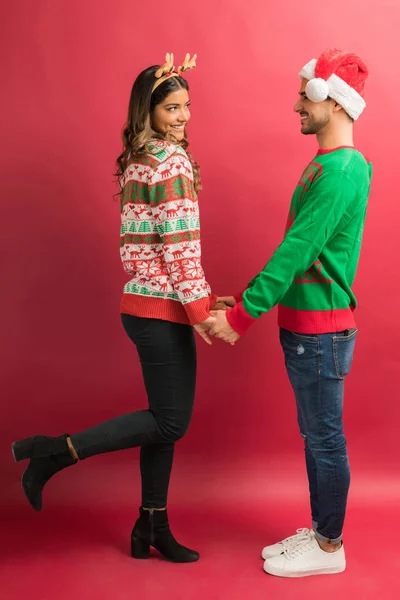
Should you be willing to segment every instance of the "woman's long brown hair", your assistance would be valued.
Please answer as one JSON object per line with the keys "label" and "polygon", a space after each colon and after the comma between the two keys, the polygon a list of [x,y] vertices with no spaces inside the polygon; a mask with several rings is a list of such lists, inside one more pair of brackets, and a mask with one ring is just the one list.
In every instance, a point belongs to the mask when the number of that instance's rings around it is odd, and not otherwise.
{"label": "woman's long brown hair", "polygon": [[155,79],[155,73],[159,67],[153,66],[140,73],[133,85],[130,98],[127,122],[122,132],[123,150],[116,160],[117,170],[116,175],[122,191],[124,173],[129,161],[144,152],[149,152],[148,145],[151,139],[167,139],[184,148],[188,156],[192,166],[194,178],[194,188],[197,194],[201,191],[200,167],[188,150],[189,143],[186,137],[179,143],[171,136],[166,136],[153,130],[151,124],[151,114],[157,105],[163,102],[169,94],[180,89],[190,90],[187,81],[181,77],[172,77],[166,80],[152,92]]}

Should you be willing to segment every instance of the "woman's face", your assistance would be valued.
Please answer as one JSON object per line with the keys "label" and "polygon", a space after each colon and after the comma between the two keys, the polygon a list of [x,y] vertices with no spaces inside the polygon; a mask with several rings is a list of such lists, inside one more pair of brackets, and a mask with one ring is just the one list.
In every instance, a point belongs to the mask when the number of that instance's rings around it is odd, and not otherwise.
{"label": "woman's face", "polygon": [[169,94],[164,101],[156,106],[151,116],[152,127],[156,132],[164,134],[171,133],[178,142],[184,138],[186,125],[190,118],[190,113],[189,106],[190,104],[188,92],[183,88]]}

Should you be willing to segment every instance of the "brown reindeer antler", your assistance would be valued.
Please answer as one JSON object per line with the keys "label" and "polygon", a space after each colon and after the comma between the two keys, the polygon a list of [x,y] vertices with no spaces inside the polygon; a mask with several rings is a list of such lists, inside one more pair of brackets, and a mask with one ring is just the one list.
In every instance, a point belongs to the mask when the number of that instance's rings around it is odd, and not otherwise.
{"label": "brown reindeer antler", "polygon": [[190,70],[196,68],[196,64],[197,54],[195,54],[191,59],[190,54],[186,54],[183,64],[178,69],[178,73],[181,73],[187,70]]}
{"label": "brown reindeer antler", "polygon": [[165,75],[174,71],[174,55],[171,53],[167,53],[166,56],[166,61],[164,65],[163,65],[156,71],[155,76],[158,79]]}
{"label": "brown reindeer antler", "polygon": [[182,65],[175,72],[174,61],[174,55],[171,53],[166,53],[166,60],[165,64],[159,67],[155,74],[157,80],[153,87],[153,91],[162,83],[169,77],[177,77],[181,76],[183,72],[196,68],[197,53],[191,59],[190,54],[186,54],[185,58]]}

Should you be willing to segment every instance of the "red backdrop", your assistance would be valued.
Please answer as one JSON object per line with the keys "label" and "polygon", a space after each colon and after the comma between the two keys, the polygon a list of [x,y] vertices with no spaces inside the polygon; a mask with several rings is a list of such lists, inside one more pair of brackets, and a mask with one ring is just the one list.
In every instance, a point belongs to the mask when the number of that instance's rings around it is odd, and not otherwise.
{"label": "red backdrop", "polygon": [[[133,78],[145,67],[162,61],[166,51],[174,51],[178,63],[187,51],[199,53],[198,69],[188,75],[192,91],[191,149],[202,166],[204,189],[201,198],[203,256],[207,278],[217,293],[230,294],[239,290],[260,270],[282,238],[290,196],[302,170],[316,149],[316,139],[301,137],[299,120],[292,110],[298,91],[297,73],[304,63],[331,44],[360,53],[371,70],[366,92],[368,108],[355,128],[356,146],[374,162],[374,177],[360,266],[355,287],[360,303],[357,318],[360,330],[353,370],[347,384],[346,429],[354,465],[380,476],[400,459],[397,435],[400,410],[396,377],[399,367],[398,278],[397,274],[399,209],[397,185],[397,132],[400,126],[397,104],[400,86],[396,70],[400,8],[395,1],[385,2],[385,14],[373,0],[339,1],[320,10],[299,3],[255,0],[245,5],[239,0],[188,2],[178,6],[158,1],[140,4],[128,0],[15,1],[3,7],[1,45],[6,62],[3,72],[2,114],[6,142],[1,145],[2,219],[1,369],[3,414],[1,419],[0,460],[5,483],[2,503],[23,502],[18,481],[20,469],[11,462],[10,442],[34,433],[58,434],[87,427],[109,417],[145,406],[145,397],[135,351],[120,326],[119,303],[125,277],[119,259],[119,211],[112,177]],[[301,460],[301,441],[298,435],[292,396],[284,371],[274,310],[262,318],[235,348],[217,342],[210,349],[199,339],[199,376],[196,408],[189,434],[179,445],[177,469],[187,464],[224,473],[260,466],[259,476],[267,476],[269,464],[278,471],[292,454]],[[133,460],[131,452],[101,459],[120,466]],[[202,494],[193,477],[193,494]],[[50,493],[63,486],[61,477]]]}

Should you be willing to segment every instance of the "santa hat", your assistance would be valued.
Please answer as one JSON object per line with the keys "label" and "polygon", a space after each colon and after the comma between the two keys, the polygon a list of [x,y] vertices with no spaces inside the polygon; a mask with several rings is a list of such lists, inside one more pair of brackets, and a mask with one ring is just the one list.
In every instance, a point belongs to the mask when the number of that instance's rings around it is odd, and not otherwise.
{"label": "santa hat", "polygon": [[328,49],[317,59],[313,59],[303,67],[299,74],[303,78],[309,80],[305,90],[308,98],[314,102],[321,102],[330,97],[343,107],[350,117],[357,120],[366,106],[363,96],[365,81],[368,75],[368,69],[360,58],[356,54],[347,53],[337,49]]}

